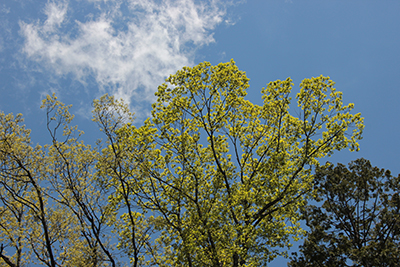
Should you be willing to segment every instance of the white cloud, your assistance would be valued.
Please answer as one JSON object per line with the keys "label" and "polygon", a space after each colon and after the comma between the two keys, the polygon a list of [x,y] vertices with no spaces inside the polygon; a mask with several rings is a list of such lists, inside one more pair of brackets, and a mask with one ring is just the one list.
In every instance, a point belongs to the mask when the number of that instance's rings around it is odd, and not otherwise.
{"label": "white cloud", "polygon": [[84,83],[89,78],[94,77],[100,89],[100,93],[109,92],[128,101],[132,99],[152,101],[158,85],[164,81],[165,77],[186,65],[193,65],[194,52],[196,48],[214,42],[212,31],[214,27],[223,21],[225,10],[222,4],[217,0],[204,1],[186,0],[141,0],[111,1],[87,0],[86,4],[94,3],[96,8],[88,21],[79,21],[74,18],[74,8],[73,2],[59,1],[48,2],[44,10],[47,20],[30,23],[20,22],[22,36],[25,37],[24,52],[29,59],[39,62],[48,70],[52,70],[55,75],[74,74],[77,79]]}
{"label": "white cloud", "polygon": [[58,26],[59,28],[61,24],[65,19],[65,18],[67,11],[67,4],[62,2],[56,3],[52,2],[48,2],[45,7],[44,12],[47,17],[47,19],[41,29],[45,32],[51,32],[55,31]]}

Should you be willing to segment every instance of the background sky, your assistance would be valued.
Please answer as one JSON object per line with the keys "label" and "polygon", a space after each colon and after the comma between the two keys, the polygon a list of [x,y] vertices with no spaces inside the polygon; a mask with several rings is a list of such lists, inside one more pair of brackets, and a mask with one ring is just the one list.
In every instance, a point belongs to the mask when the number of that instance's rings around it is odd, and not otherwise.
{"label": "background sky", "polygon": [[[85,142],[92,143],[100,136],[91,120],[91,101],[107,92],[127,101],[136,115],[138,123],[148,116],[157,86],[170,74],[185,66],[192,66],[206,60],[216,64],[234,59],[239,68],[245,71],[250,79],[249,100],[261,104],[261,89],[270,81],[291,77],[295,85],[292,92],[297,93],[299,84],[302,79],[321,75],[330,76],[336,83],[337,90],[342,91],[344,103],[355,103],[355,112],[362,112],[366,125],[360,151],[356,153],[338,151],[329,161],[345,163],[360,157],[368,158],[373,165],[390,170],[396,175],[400,172],[399,158],[400,148],[399,91],[400,63],[400,1],[294,0],[203,1],[189,0],[55,0],[51,1],[35,0],[0,0],[0,110],[6,113],[23,113],[27,127],[32,129],[32,142],[44,144],[49,141],[45,125],[45,113],[39,109],[41,98],[54,91],[62,102],[73,105],[72,112],[76,114],[75,123],[86,132]],[[269,266],[282,266],[286,261],[279,258]]]}

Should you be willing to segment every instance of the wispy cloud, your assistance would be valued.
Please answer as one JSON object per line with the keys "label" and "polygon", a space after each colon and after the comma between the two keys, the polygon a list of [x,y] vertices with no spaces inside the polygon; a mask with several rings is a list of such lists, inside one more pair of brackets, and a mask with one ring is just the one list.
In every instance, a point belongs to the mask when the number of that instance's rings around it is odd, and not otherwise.
{"label": "wispy cloud", "polygon": [[[9,35],[10,33],[8,20],[5,18],[2,17],[10,12],[10,8],[7,8],[4,3],[0,8],[0,22],[1,20],[0,29],[0,51],[1,53],[4,48],[4,44],[5,42],[3,35]],[[0,71],[2,67],[0,65]],[[1,63],[1,59],[0,61]]]}
{"label": "wispy cloud", "polygon": [[108,92],[129,102],[136,99],[151,101],[158,85],[164,81],[165,77],[186,65],[192,65],[196,48],[206,45],[214,41],[213,30],[218,24],[224,21],[225,7],[219,0],[202,1],[188,0],[135,0],[119,1],[87,0],[86,4],[90,4],[98,10],[86,16],[84,20],[78,20],[75,16],[78,7],[75,2],[59,1],[55,0],[47,3],[43,11],[47,17],[44,21],[38,21],[31,23],[20,21],[21,33],[25,40],[23,51],[29,59],[40,63],[47,71],[51,70],[54,75],[63,75],[72,73],[74,77],[83,83],[90,78],[95,80],[101,93]]}

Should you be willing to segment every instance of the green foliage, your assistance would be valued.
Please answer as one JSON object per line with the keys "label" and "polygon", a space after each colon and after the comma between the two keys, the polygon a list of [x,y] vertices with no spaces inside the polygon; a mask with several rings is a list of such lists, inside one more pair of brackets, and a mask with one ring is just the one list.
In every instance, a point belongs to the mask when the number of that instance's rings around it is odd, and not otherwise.
{"label": "green foliage", "polygon": [[290,266],[294,267],[301,266],[398,266],[400,262],[400,201],[399,197],[400,185],[400,176],[394,177],[387,171],[371,166],[370,162],[364,159],[359,159],[350,163],[348,168],[341,164],[334,167],[331,163],[324,167],[318,168],[315,178],[315,188],[317,192],[316,201],[322,202],[322,206],[308,205],[304,210],[303,215],[310,230],[304,243],[300,248],[300,256],[293,257]]}
{"label": "green foliage", "polygon": [[73,118],[68,107],[58,101],[54,95],[46,97],[42,106],[47,115],[47,126],[52,142],[44,147],[31,145],[28,131],[21,125],[23,117],[0,114],[1,129],[0,144],[0,192],[1,210],[0,259],[9,266],[21,266],[32,263],[50,266],[121,266],[127,257],[131,266],[264,266],[278,255],[280,248],[290,246],[290,237],[298,238],[303,232],[299,226],[299,211],[311,193],[313,184],[312,168],[317,167],[319,159],[345,148],[357,150],[363,127],[363,120],[360,114],[351,114],[353,104],[343,105],[341,93],[335,90],[333,82],[327,77],[305,79],[300,85],[300,91],[296,96],[298,108],[295,116],[290,113],[292,82],[290,78],[269,83],[262,91],[264,105],[256,105],[245,99],[249,79],[232,61],[214,66],[206,62],[191,68],[186,67],[169,77],[156,93],[158,100],[153,106],[152,116],[139,127],[133,126],[133,116],[125,104],[107,95],[94,101],[93,118],[107,139],[92,147],[78,140],[83,133],[70,125]]}
{"label": "green foliage", "polygon": [[107,208],[110,213],[108,217],[107,224],[112,227],[113,231],[117,233],[120,241],[117,246],[118,249],[124,252],[129,259],[132,266],[143,266],[145,259],[145,255],[154,255],[154,248],[150,244],[150,235],[154,232],[149,222],[154,218],[151,216],[145,216],[147,212],[146,207],[140,205],[142,198],[138,193],[141,185],[135,178],[141,175],[138,162],[129,162],[128,155],[132,153],[143,158],[150,147],[147,144],[146,139],[136,139],[137,144],[133,151],[120,142],[116,133],[123,127],[130,125],[133,121],[133,116],[125,104],[107,95],[105,95],[98,100],[94,100],[93,120],[97,123],[101,130],[106,136],[106,146],[99,157],[96,167],[96,179],[105,188],[109,191]]}
{"label": "green foliage", "polygon": [[[29,264],[40,264],[48,266],[107,266],[106,262],[112,261],[112,257],[107,259],[107,253],[110,253],[103,238],[104,210],[107,204],[101,193],[101,188],[96,186],[93,177],[93,167],[98,157],[98,153],[90,147],[77,140],[76,127],[68,126],[74,116],[69,114],[68,107],[56,100],[55,96],[48,96],[43,102],[42,108],[47,110],[47,127],[52,138],[52,144],[42,147],[38,145],[33,147],[29,137],[30,131],[25,129],[21,115],[16,116],[0,114],[0,194],[1,212],[0,225],[1,229],[0,238],[0,257],[7,266],[25,266]],[[57,132],[61,128],[63,141],[57,140]],[[13,255],[7,254],[14,251]]]}
{"label": "green foliage", "polygon": [[[341,93],[333,88],[334,83],[326,77],[306,79],[300,84],[301,90],[296,96],[301,115],[297,118],[289,113],[291,80],[270,82],[262,91],[264,103],[261,107],[245,100],[249,78],[231,62],[212,66],[206,62],[192,68],[185,67],[166,80],[170,85],[162,84],[156,94],[158,100],[153,106],[152,117],[140,129],[128,124],[117,131],[122,146],[127,152],[125,163],[132,164],[131,171],[140,169],[140,174],[132,176],[131,180],[139,184],[137,194],[140,198],[139,206],[158,215],[155,227],[162,232],[156,241],[165,248],[154,260],[161,266],[262,266],[278,255],[277,247],[289,246],[289,237],[301,234],[298,222],[298,210],[304,203],[304,198],[311,191],[312,183],[311,166],[318,166],[318,159],[344,148],[357,149],[363,126],[360,114],[352,115],[350,111],[354,105],[343,106]],[[352,133],[348,131],[350,126],[354,127]]]}

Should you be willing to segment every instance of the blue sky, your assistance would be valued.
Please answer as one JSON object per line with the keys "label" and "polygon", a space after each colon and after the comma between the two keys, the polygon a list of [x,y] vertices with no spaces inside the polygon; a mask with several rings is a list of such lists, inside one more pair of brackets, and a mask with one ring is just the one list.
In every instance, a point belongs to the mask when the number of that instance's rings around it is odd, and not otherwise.
{"label": "blue sky", "polygon": [[[338,1],[261,0],[235,1],[213,0],[207,1],[185,0],[120,0],[116,1],[96,0],[0,0],[0,109],[6,113],[24,113],[27,127],[32,129],[33,142],[47,143],[44,112],[39,109],[41,99],[48,93],[55,92],[64,103],[73,105],[73,111],[76,115],[75,123],[86,132],[85,141],[92,142],[98,135],[94,124],[90,122],[91,101],[108,92],[129,102],[139,121],[147,117],[158,85],[170,74],[185,66],[192,66],[205,60],[215,64],[228,61],[233,57],[240,69],[245,70],[250,80],[248,99],[261,104],[260,91],[269,81],[291,77],[295,84],[293,92],[297,92],[301,79],[322,75],[330,76],[336,83],[337,90],[342,91],[345,103],[355,103],[355,112],[361,112],[365,119],[364,139],[360,142],[361,150],[357,153],[342,151],[335,154],[331,161],[346,163],[359,157],[369,159],[374,165],[391,170],[395,174],[399,174],[400,124],[400,92],[398,79],[400,72],[400,1]],[[270,266],[279,266],[283,261],[276,261]]]}

